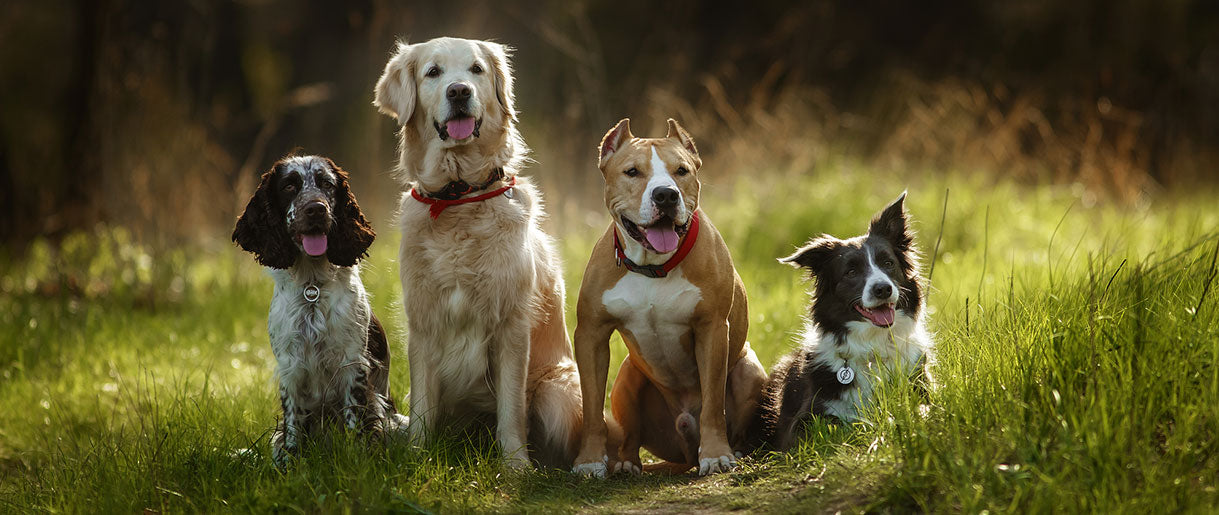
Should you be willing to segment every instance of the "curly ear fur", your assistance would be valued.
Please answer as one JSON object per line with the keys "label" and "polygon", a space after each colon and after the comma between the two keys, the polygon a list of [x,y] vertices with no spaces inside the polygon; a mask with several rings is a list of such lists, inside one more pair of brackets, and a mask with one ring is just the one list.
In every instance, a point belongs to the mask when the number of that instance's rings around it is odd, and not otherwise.
{"label": "curly ear fur", "polygon": [[280,170],[278,164],[262,175],[260,185],[236,223],[232,238],[243,250],[253,253],[259,263],[265,266],[280,269],[289,268],[295,264],[299,251],[292,241],[287,229],[285,218],[281,208],[275,205],[274,190]]}
{"label": "curly ear fur", "polygon": [[335,221],[328,238],[329,246],[326,255],[329,261],[336,266],[352,266],[367,255],[367,250],[375,239],[375,233],[361,211],[349,187],[348,174],[327,158],[328,163],[338,179],[335,191],[335,205],[332,210]]}

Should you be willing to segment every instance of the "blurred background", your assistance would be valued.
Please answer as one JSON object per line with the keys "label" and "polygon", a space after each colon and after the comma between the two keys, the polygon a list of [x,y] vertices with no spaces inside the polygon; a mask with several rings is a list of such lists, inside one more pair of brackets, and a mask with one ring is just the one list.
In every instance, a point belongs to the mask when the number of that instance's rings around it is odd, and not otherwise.
{"label": "blurred background", "polygon": [[1005,2],[926,0],[695,2],[563,1],[535,2],[242,1],[6,0],[0,10],[0,234],[6,255],[20,255],[32,240],[51,241],[104,224],[156,247],[188,245],[227,246],[231,225],[263,171],[279,156],[296,151],[329,155],[352,173],[357,196],[383,234],[389,234],[398,191],[390,172],[395,159],[395,122],[371,108],[373,85],[398,39],[416,42],[443,35],[497,40],[513,47],[523,134],[537,162],[528,172],[542,180],[553,224],[603,224],[595,143],[617,119],[630,116],[637,135],[660,135],[666,117],[676,117],[691,130],[705,156],[704,179],[782,173],[816,174],[826,163],[844,159],[866,163],[901,185],[909,175],[952,171],[1039,184],[1067,184],[1120,203],[1216,180],[1219,152],[1219,2],[1195,0],[1028,0]]}

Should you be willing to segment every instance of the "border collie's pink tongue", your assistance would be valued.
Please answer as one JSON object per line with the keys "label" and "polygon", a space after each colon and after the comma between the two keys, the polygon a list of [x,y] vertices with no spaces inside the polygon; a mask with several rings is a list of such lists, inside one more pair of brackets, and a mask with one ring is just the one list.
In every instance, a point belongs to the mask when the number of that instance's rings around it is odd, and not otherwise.
{"label": "border collie's pink tongue", "polygon": [[875,325],[881,327],[888,327],[894,324],[895,318],[895,310],[892,304],[888,304],[870,309],[857,304],[855,307],[862,315]]}
{"label": "border collie's pink tongue", "polygon": [[320,256],[326,252],[328,243],[327,237],[324,233],[320,235],[302,235],[301,239],[302,245],[306,253],[311,256]]}
{"label": "border collie's pink tongue", "polygon": [[469,137],[473,134],[475,126],[475,119],[471,117],[465,118],[453,119],[446,122],[446,129],[450,138],[457,140],[461,140]]}
{"label": "border collie's pink tongue", "polygon": [[648,241],[656,251],[663,254],[674,251],[678,247],[679,237],[673,227],[669,226],[664,228],[658,228],[654,227],[646,228],[645,235]]}

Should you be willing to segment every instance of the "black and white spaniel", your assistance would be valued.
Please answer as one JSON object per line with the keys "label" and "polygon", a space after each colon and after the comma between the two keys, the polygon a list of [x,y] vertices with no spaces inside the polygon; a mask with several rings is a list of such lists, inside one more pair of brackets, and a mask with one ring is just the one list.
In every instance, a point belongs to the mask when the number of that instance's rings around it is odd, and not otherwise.
{"label": "black and white spaniel", "polygon": [[303,437],[319,430],[329,420],[341,421],[347,428],[375,435],[405,427],[406,417],[397,414],[389,390],[389,353],[385,331],[373,313],[356,265],[376,237],[348,187],[347,174],[328,158],[313,156],[283,158],[261,177],[261,184],[237,222],[232,238],[241,248],[254,254],[258,262],[267,267],[275,283],[267,326],[276,361],[283,420],[272,437],[273,459],[280,467],[298,449]]}

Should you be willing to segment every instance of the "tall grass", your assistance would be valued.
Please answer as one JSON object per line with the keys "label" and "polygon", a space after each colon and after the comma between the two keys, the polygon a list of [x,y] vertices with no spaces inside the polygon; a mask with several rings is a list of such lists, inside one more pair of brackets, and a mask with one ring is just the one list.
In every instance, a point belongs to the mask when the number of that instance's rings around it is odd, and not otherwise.
{"label": "tall grass", "polygon": [[[271,466],[267,438],[277,414],[265,326],[271,281],[219,233],[214,247],[170,250],[143,248],[117,229],[78,237],[60,249],[38,244],[25,260],[2,264],[0,308],[0,505],[6,509],[84,511],[187,510],[425,510],[722,509],[781,511],[886,509],[952,511],[1205,511],[1219,506],[1219,365],[1219,293],[1212,264],[1219,241],[1219,208],[1207,192],[1162,195],[1141,206],[1098,203],[1077,187],[1028,188],[962,174],[906,176],[839,163],[822,166],[814,176],[778,173],[729,183],[705,176],[703,206],[729,243],[750,296],[750,342],[767,365],[789,350],[808,302],[801,273],[774,261],[820,232],[850,237],[863,231],[870,216],[907,187],[926,266],[939,242],[927,311],[939,348],[930,408],[921,411],[902,384],[888,384],[865,424],[847,427],[815,422],[808,439],[789,455],[756,456],[733,474],[705,479],[655,477],[583,480],[559,471],[512,473],[501,468],[493,445],[454,437],[422,450],[398,444],[372,448],[350,435],[321,443],[285,473]],[[393,231],[384,229],[362,274],[394,342],[393,388],[401,398],[408,383]],[[556,220],[572,305],[589,249],[607,220],[596,214]]]}

